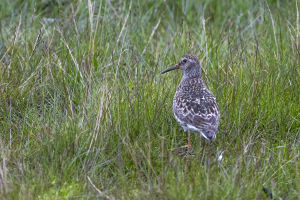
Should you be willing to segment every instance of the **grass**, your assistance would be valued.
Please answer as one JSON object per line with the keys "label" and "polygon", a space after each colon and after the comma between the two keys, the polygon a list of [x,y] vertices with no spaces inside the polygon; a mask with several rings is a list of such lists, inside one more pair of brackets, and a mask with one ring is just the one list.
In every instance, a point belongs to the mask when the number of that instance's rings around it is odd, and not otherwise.
{"label": "grass", "polygon": [[[0,199],[224,199],[268,199],[262,188],[267,188],[275,198],[300,199],[300,60],[299,1],[269,0],[263,1],[224,1],[210,0],[199,2],[195,0],[185,1],[115,1],[47,0],[43,1],[3,0],[0,4],[0,182]],[[202,64],[203,78],[218,100],[221,111],[221,122],[217,139],[203,150],[204,140],[197,134],[191,134],[195,155],[191,160],[176,156],[170,152],[184,142],[184,133],[173,117],[171,105],[173,96],[182,74],[178,72],[160,75],[163,69],[178,62],[181,56],[190,52],[198,56]],[[222,161],[217,163],[220,152],[224,152]]]}

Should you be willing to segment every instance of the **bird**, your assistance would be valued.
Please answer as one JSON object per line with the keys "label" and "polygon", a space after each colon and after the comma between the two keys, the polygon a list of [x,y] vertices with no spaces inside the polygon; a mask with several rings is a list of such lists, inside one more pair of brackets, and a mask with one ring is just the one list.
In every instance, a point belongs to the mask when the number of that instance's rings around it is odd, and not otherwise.
{"label": "bird", "polygon": [[196,132],[201,134],[206,140],[211,141],[215,140],[218,132],[218,128],[220,119],[220,115],[219,106],[213,93],[207,88],[202,79],[201,68],[200,63],[198,59],[195,55],[187,54],[182,57],[179,63],[161,72],[163,74],[173,70],[179,69],[184,71],[182,78],[173,98],[173,111],[176,121],[179,122],[185,133],[187,142],[183,147],[191,148],[190,135],[190,131]]}

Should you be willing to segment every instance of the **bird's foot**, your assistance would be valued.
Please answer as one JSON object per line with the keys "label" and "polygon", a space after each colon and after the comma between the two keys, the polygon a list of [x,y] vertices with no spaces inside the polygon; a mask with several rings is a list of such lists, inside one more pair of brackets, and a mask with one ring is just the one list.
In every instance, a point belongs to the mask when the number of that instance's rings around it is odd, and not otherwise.
{"label": "bird's foot", "polygon": [[187,144],[180,147],[181,148],[192,148],[191,143],[189,141]]}
{"label": "bird's foot", "polygon": [[186,144],[186,145],[180,147],[175,149],[174,151],[173,149],[173,153],[181,157],[188,157],[196,155],[193,153],[193,149],[191,145],[190,144]]}

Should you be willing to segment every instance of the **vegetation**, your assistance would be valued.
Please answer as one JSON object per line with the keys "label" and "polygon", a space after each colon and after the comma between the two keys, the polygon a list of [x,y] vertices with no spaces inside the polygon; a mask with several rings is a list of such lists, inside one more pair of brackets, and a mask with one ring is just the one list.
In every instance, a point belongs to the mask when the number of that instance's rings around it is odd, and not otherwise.
{"label": "vegetation", "polygon": [[[300,199],[300,43],[299,0],[226,1],[210,0],[147,1],[73,0],[0,0],[0,9],[0,195],[1,199],[216,199],[267,199],[271,191],[274,198]],[[221,109],[221,122],[216,141],[208,143],[197,134],[191,134],[195,156],[184,158],[171,152],[185,142],[183,130],[173,117],[172,108],[172,98],[182,75],[180,71],[159,75],[162,70],[178,62],[181,56],[188,53],[197,54],[202,64],[203,76],[208,86],[216,96]]]}

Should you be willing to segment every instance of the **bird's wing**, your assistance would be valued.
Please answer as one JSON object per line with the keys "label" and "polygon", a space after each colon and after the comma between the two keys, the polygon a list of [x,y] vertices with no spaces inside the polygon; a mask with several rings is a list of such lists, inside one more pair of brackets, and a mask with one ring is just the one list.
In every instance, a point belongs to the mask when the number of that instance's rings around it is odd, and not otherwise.
{"label": "bird's wing", "polygon": [[197,94],[191,95],[184,93],[180,93],[174,96],[174,114],[183,122],[194,126],[199,129],[211,129],[216,133],[218,125],[220,116],[219,115],[219,107],[216,101],[216,99],[211,92],[206,89]]}

